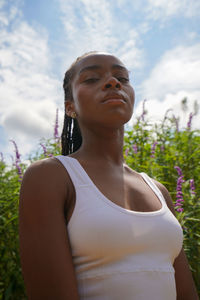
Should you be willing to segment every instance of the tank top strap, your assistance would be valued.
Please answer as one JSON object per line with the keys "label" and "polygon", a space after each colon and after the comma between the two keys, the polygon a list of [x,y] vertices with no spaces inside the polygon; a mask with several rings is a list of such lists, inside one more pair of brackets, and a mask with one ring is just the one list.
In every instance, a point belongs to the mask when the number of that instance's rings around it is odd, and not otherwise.
{"label": "tank top strap", "polygon": [[165,206],[166,206],[166,202],[164,197],[162,193],[155,183],[154,182],[146,173],[143,172],[139,174],[141,174],[141,175],[147,183],[158,197],[160,200],[164,205]]}
{"label": "tank top strap", "polygon": [[75,186],[89,185],[91,184],[88,178],[83,170],[77,160],[71,157],[66,156],[62,155],[58,155],[54,157],[59,160],[63,165],[67,171],[72,181]]}

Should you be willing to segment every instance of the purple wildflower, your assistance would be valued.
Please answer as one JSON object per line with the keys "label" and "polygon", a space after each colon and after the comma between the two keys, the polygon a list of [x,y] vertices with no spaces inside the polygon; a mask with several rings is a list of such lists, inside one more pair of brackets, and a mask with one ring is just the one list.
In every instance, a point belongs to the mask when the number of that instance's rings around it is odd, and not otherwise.
{"label": "purple wildflower", "polygon": [[19,164],[17,163],[14,165],[16,166],[19,177],[19,182],[23,181],[22,180],[22,176],[23,178],[22,174],[22,170]]}
{"label": "purple wildflower", "polygon": [[137,154],[138,153],[137,144],[133,144],[132,148],[135,154]]}
{"label": "purple wildflower", "polygon": [[145,102],[148,100],[144,99],[142,106],[142,111],[141,115],[137,118],[139,122],[140,120],[144,121],[144,117],[147,113],[147,111],[145,109]]}
{"label": "purple wildflower", "polygon": [[19,176],[19,182],[23,181],[22,180],[22,176],[23,172],[22,174],[22,169],[20,165],[21,161],[20,157],[21,155],[19,153],[17,145],[15,141],[14,140],[10,140],[13,144],[15,148],[15,162],[13,163],[15,166],[17,170],[17,172]]}
{"label": "purple wildflower", "polygon": [[126,156],[128,156],[129,150],[129,148],[126,148],[125,153]]}
{"label": "purple wildflower", "polygon": [[45,145],[41,143],[40,144],[43,150],[43,153],[46,157],[47,155],[47,149]]}
{"label": "purple wildflower", "polygon": [[58,131],[58,126],[59,128],[58,121],[58,109],[56,109],[56,117],[54,129],[54,137],[55,139],[59,138]]}
{"label": "purple wildflower", "polygon": [[53,157],[53,154],[49,153],[48,152],[46,146],[44,144],[40,143],[41,147],[42,147],[44,156],[47,157]]}
{"label": "purple wildflower", "polygon": [[151,157],[154,158],[155,156],[155,150],[156,146],[158,143],[159,142],[155,141],[152,146],[151,149]]}
{"label": "purple wildflower", "polygon": [[184,209],[180,206],[182,206],[184,201],[183,197],[182,188],[182,183],[184,182],[183,178],[183,174],[181,168],[178,166],[173,167],[175,168],[178,173],[177,183],[176,192],[176,200],[175,207],[177,211],[178,212],[182,212],[183,210]]}
{"label": "purple wildflower", "polygon": [[193,113],[190,113],[189,118],[187,125],[187,130],[190,130],[191,128],[192,119],[194,115]]}
{"label": "purple wildflower", "polygon": [[160,150],[162,153],[165,149],[165,146],[163,145],[160,146]]}
{"label": "purple wildflower", "polygon": [[190,179],[189,183],[190,181],[190,188],[191,194],[195,195],[196,194],[195,190],[194,179]]}
{"label": "purple wildflower", "polygon": [[178,213],[179,212],[183,212],[184,209],[180,207],[176,209]]}
{"label": "purple wildflower", "polygon": [[177,170],[179,176],[183,175],[182,174],[182,171],[180,167],[178,166],[173,167]]}
{"label": "purple wildflower", "polygon": [[20,161],[20,157],[21,155],[19,153],[17,145],[15,141],[14,140],[10,140],[13,144],[15,148],[15,153],[17,162],[18,161]]}

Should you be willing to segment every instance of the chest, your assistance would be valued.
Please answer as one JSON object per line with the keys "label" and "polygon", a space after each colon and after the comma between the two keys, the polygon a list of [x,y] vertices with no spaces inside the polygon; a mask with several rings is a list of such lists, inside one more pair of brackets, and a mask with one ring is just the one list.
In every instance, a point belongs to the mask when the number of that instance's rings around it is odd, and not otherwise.
{"label": "chest", "polygon": [[98,190],[109,200],[115,204],[124,208],[134,211],[140,211],[144,212],[155,211],[161,209],[162,205],[159,199],[150,186],[148,185],[140,174],[128,171],[121,172],[117,170],[104,170],[95,173],[89,170],[87,171],[88,175]]}
{"label": "chest", "polygon": [[103,259],[106,263],[107,259],[116,260],[123,257],[128,257],[133,254],[137,262],[138,255],[156,252],[163,252],[172,257],[171,249],[171,245],[176,245],[177,251],[179,251],[182,239],[180,226],[171,212],[165,207],[161,211],[145,212],[137,212],[129,209],[125,209],[119,205],[105,197],[95,186],[89,185],[76,187],[76,204],[72,216],[68,225],[68,229],[74,257],[84,257],[86,265],[90,261],[102,262]]}

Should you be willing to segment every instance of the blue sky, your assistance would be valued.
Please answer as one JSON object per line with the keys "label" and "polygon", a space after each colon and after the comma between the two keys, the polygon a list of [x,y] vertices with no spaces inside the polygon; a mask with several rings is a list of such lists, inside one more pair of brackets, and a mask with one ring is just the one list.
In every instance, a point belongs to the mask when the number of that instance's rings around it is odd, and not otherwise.
{"label": "blue sky", "polygon": [[[186,125],[189,114],[193,109],[195,99],[200,105],[200,1],[196,0],[75,0],[12,0],[0,0],[0,151],[8,158],[13,152],[13,144],[8,140],[13,139],[17,142],[21,154],[26,158],[28,154],[36,148],[41,138],[47,138],[52,137],[57,107],[59,111],[59,123],[61,132],[63,116],[63,99],[62,82],[65,71],[76,57],[88,51],[95,50],[110,52],[120,58],[131,72],[131,82],[134,87],[136,95],[136,101],[134,117],[140,114],[143,100],[147,99],[146,105],[149,121],[154,122],[159,121],[167,109],[173,109],[172,113],[180,117],[180,122],[183,127]],[[181,101],[185,96],[188,100],[188,109],[185,113],[181,109]],[[200,128],[198,113],[193,120],[193,128]]]}

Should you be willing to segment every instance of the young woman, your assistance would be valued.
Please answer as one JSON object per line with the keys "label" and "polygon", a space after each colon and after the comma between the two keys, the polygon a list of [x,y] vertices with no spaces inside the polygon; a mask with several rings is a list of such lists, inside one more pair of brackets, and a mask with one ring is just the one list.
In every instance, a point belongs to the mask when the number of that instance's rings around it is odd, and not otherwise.
{"label": "young woman", "polygon": [[142,173],[138,173],[124,164],[123,153],[123,144],[124,124],[131,119],[134,103],[134,91],[129,82],[129,74],[123,63],[114,56],[103,53],[89,53],[79,58],[66,73],[64,81],[65,101],[65,118],[62,136],[62,155],[36,162],[27,169],[23,179],[20,196],[20,247],[22,267],[28,297],[32,300],[73,300],[80,299],[103,300],[176,300],[194,300],[198,298],[182,245],[183,236],[181,227],[174,215],[173,205],[168,192],[164,186]]}

